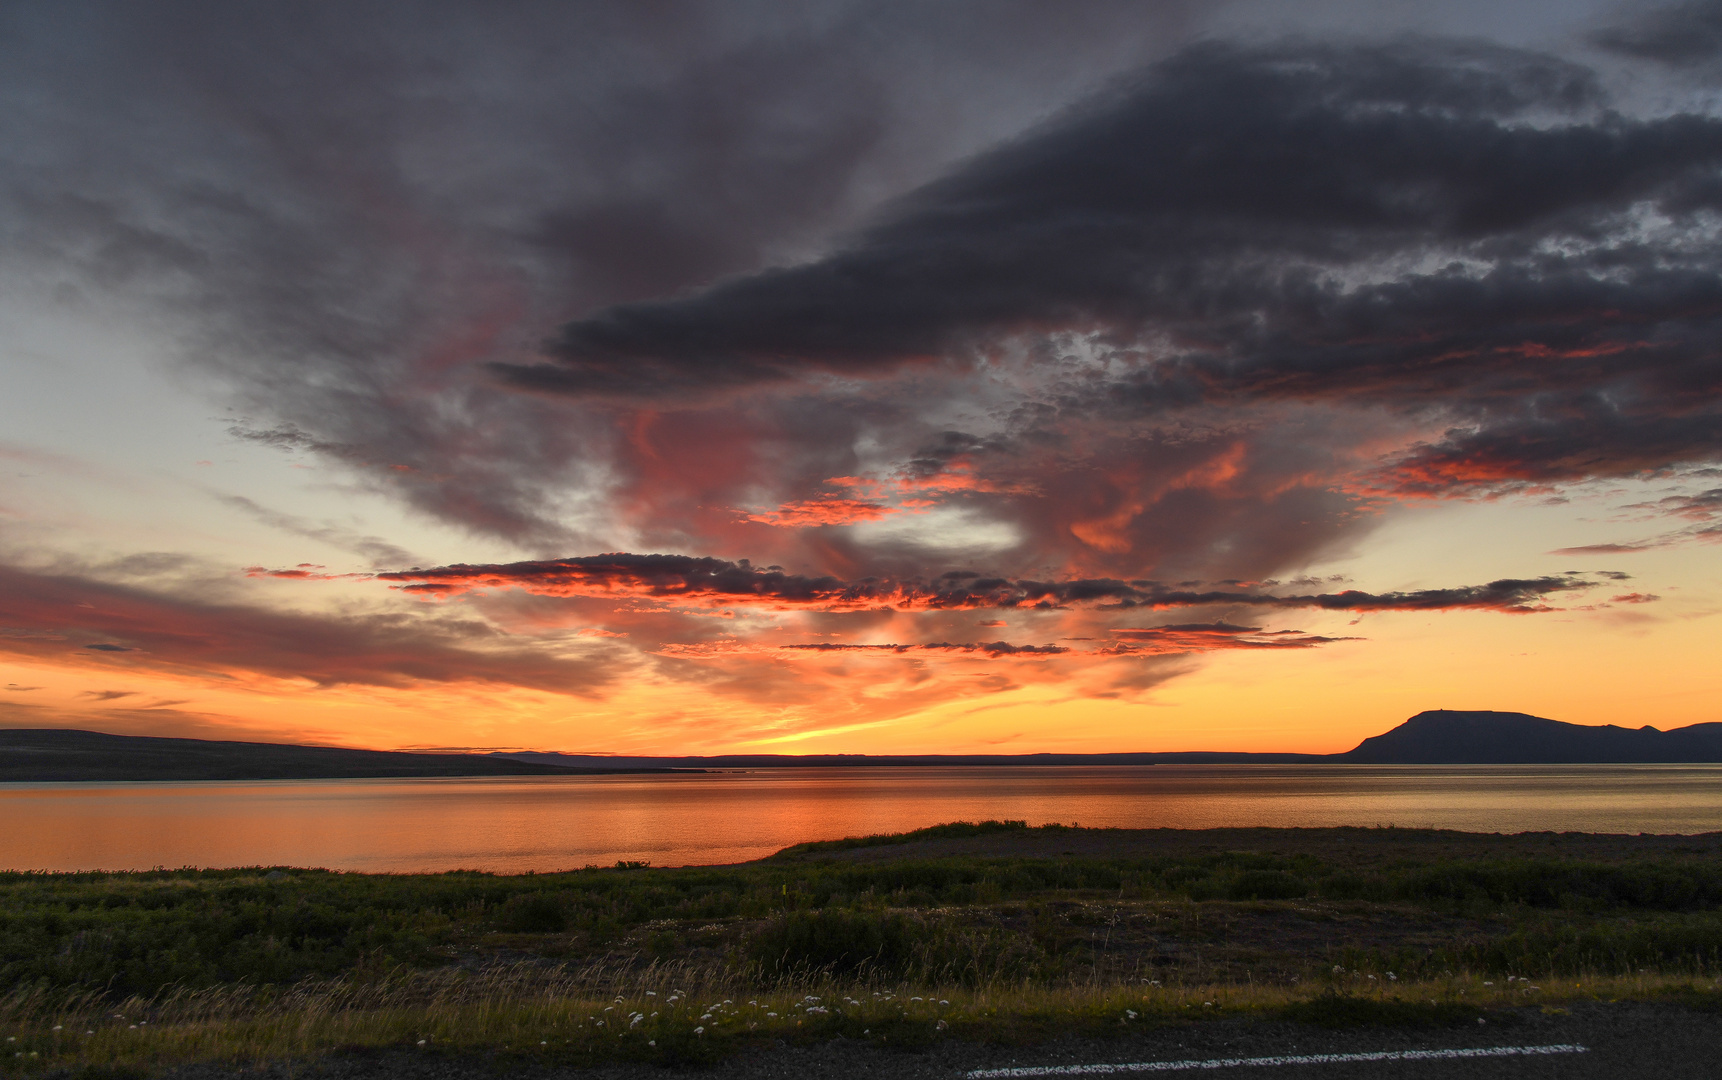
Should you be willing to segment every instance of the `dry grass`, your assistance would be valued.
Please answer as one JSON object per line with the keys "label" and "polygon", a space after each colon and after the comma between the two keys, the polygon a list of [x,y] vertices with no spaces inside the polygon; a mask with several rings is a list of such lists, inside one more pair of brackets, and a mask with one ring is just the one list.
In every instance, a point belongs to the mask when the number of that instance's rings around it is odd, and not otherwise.
{"label": "dry grass", "polygon": [[55,996],[40,990],[18,991],[0,1000],[0,1029],[6,1040],[0,1072],[14,1076],[97,1067],[145,1070],[199,1062],[243,1066],[370,1050],[446,1055],[486,1054],[571,1065],[630,1060],[675,1064],[714,1060],[765,1040],[812,1041],[838,1035],[907,1047],[947,1038],[1021,1043],[1072,1033],[1103,1037],[1142,1027],[1242,1016],[1334,1024],[1452,1025],[1532,1006],[1555,1010],[1577,1001],[1677,999],[1722,1007],[1722,993],[1713,981],[1655,973],[1548,981],[1464,974],[1419,981],[1392,979],[1384,973],[1342,972],[1302,985],[1029,985],[928,988],[788,980],[763,993],[716,969],[668,963],[633,971],[523,963],[468,971],[405,972],[384,979],[308,981],[282,991],[244,987],[179,990],[104,1006],[94,995]]}

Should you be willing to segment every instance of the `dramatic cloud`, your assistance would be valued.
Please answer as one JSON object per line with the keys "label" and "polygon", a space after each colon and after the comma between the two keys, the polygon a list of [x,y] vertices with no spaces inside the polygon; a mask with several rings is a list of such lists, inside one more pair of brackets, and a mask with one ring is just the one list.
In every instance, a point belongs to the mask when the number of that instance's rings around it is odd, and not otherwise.
{"label": "dramatic cloud", "polygon": [[819,248],[881,196],[923,180],[1103,77],[1161,55],[1188,27],[1185,0],[1091,0],[1059,12],[1022,0],[988,3],[984,20],[964,5],[820,0],[795,9],[687,2],[670,18],[659,8],[526,1],[494,13],[436,0],[406,8],[350,6],[315,16],[201,0],[172,0],[147,12],[123,4],[73,3],[56,11],[7,11],[0,40],[0,87],[14,104],[0,120],[0,143],[30,150],[5,156],[0,196],[9,259],[68,303],[141,302],[178,334],[184,356],[232,409],[236,436],[323,461],[423,511],[489,535],[548,550],[593,544],[606,535],[617,434],[604,414],[498,390],[481,365],[530,355],[556,324],[603,305],[669,295]]}
{"label": "dramatic cloud", "polygon": [[1705,215],[1717,202],[1710,182],[1722,160],[1722,122],[1694,115],[1632,120],[1607,112],[1590,72],[1550,57],[1469,43],[1408,42],[1387,46],[1196,47],[900,201],[888,218],[827,259],[737,280],[688,298],[620,306],[567,326],[553,346],[559,365],[504,370],[523,385],[570,392],[654,396],[797,378],[811,371],[873,375],[910,362],[980,359],[1012,335],[1102,331],[1109,346],[1141,348],[1139,370],[1114,389],[1143,408],[1250,397],[1494,398],[1639,376],[1648,388],[1709,397],[1718,387],[1715,361],[1691,365],[1715,334],[1716,283]]}
{"label": "dramatic cloud", "polygon": [[[100,347],[169,358],[209,420],[182,524],[124,526],[127,538],[184,528],[183,552],[83,552],[89,498],[41,512],[0,490],[0,654],[77,671],[49,692],[104,712],[157,699],[105,674],[131,670],[194,680],[293,680],[325,690],[468,685],[578,697],[643,721],[787,738],[1014,692],[1067,700],[1131,698],[1206,664],[1292,664],[1357,648],[1336,627],[1367,613],[1617,611],[1597,619],[1657,621],[1657,595],[1610,572],[1556,572],[1721,539],[1722,313],[1722,121],[1709,86],[1722,46],[1722,4],[1682,3],[1599,29],[1563,15],[1537,35],[1566,54],[1428,34],[1271,36],[1249,8],[1233,41],[1212,5],[1177,2],[686,4],[676,8],[525,3],[483,13],[453,3],[301,12],[175,0],[146,12],[122,5],[10,11],[0,23],[0,242],[8,303],[114,336]],[[1556,504],[1592,500],[1546,538],[1465,536],[1465,555],[1397,566],[1363,557],[1379,528],[1406,552],[1416,523]],[[78,464],[7,444],[6,462],[72,479]],[[218,544],[205,513],[241,523],[244,540]],[[124,703],[76,694],[112,685]]]}
{"label": "dramatic cloud", "polygon": [[[620,305],[568,324],[550,346],[555,363],[497,367],[516,386],[582,398],[644,402],[685,413],[744,388],[801,394],[833,377],[875,400],[945,402],[1008,378],[1022,395],[992,435],[944,432],[945,453],[902,453],[891,477],[962,478],[912,506],[893,500],[882,476],[861,500],[809,490],[819,479],[779,480],[782,503],[742,520],[801,529],[867,523],[876,538],[914,535],[903,511],[955,505],[996,522],[1024,566],[1062,560],[1113,574],[1277,573],[1366,528],[1385,500],[1498,494],[1599,478],[1641,476],[1722,456],[1721,120],[1697,113],[1633,118],[1614,111],[1591,71],[1556,57],[1468,42],[1405,40],[1386,45],[1195,46],[895,202],[879,221],[824,258],[734,279],[694,295]],[[889,553],[839,537],[800,552],[778,543],[774,559],[896,571]],[[1326,430],[1287,456],[1306,409],[1326,407]],[[1396,415],[1405,449],[1380,458]]]}
{"label": "dramatic cloud", "polygon": [[[832,611],[884,608],[911,610],[1050,608],[1085,605],[1123,609],[1167,609],[1224,605],[1257,608],[1307,608],[1344,611],[1433,610],[1489,610],[1518,613],[1544,610],[1547,596],[1589,588],[1596,583],[1580,573],[1524,580],[1502,579],[1485,585],[1374,594],[1353,590],[1330,593],[1275,593],[1259,587],[1184,587],[1143,580],[1083,579],[1049,582],[984,576],[970,571],[952,571],[928,580],[812,578],[788,573],[779,567],[755,568],[746,559],[734,563],[705,556],[615,554],[489,566],[458,566],[378,573],[377,580],[402,583],[401,591],[432,595],[451,595],[483,589],[516,588],[544,596],[634,598],[704,606],[755,604],[769,608],[803,608]],[[301,571],[277,571],[280,576],[301,577]]]}

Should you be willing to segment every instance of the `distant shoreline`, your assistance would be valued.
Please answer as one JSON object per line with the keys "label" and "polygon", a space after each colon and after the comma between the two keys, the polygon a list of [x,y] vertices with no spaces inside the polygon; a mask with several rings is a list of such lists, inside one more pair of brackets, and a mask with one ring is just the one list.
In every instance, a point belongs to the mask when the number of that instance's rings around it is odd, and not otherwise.
{"label": "distant shoreline", "polygon": [[986,766],[998,767],[1143,766],[1175,764],[1546,765],[1579,764],[1722,764],[1722,723],[1698,724],[1671,730],[1577,725],[1511,712],[1434,710],[1420,714],[1339,754],[1212,752],[1037,753],[1013,755],[783,755],[639,756],[567,754],[558,752],[430,753],[118,735],[71,729],[0,729],[0,782],[164,781],[650,774],[786,768]]}

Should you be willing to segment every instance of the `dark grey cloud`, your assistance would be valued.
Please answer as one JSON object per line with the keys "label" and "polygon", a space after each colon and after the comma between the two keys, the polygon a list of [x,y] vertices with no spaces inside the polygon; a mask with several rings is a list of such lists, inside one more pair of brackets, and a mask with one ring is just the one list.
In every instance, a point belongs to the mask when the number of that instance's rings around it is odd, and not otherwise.
{"label": "dark grey cloud", "polygon": [[1635,119],[1613,111],[1590,70],[1551,56],[1472,42],[1408,39],[1388,44],[1197,45],[897,201],[879,222],[827,257],[726,282],[694,295],[615,306],[567,325],[548,347],[554,362],[497,369],[519,387],[589,397],[679,401],[830,374],[880,379],[913,367],[958,371],[1022,342],[1063,336],[1111,358],[1123,371],[1068,380],[1042,400],[1060,414],[1152,417],[1201,406],[1236,409],[1273,401],[1379,406],[1448,415],[1476,429],[1436,453],[1469,454],[1471,442],[1524,445],[1523,477],[1569,480],[1710,459],[1722,452],[1722,281],[1711,217],[1722,203],[1722,120],[1696,113]]}
{"label": "dark grey cloud", "polygon": [[[1359,611],[1472,609],[1522,613],[1545,610],[1548,597],[1594,587],[1596,581],[1577,573],[1528,579],[1501,579],[1484,585],[1376,593],[1353,590],[1330,593],[1282,593],[1234,582],[1212,587],[1196,581],[1173,586],[1149,580],[1085,579],[1046,581],[987,576],[971,571],[951,571],[933,578],[848,580],[792,574],[779,567],[757,568],[749,562],[666,554],[616,554],[508,564],[462,565],[380,573],[374,576],[409,593],[432,596],[511,588],[553,596],[600,596],[617,599],[640,598],[705,605],[747,604],[829,610],[884,608],[939,610],[1089,606],[1123,609],[1169,609],[1218,606]],[[300,572],[283,570],[278,576],[297,578]]]}
{"label": "dark grey cloud", "polygon": [[[1389,465],[1388,480],[1397,490],[1411,494],[1438,495],[1480,490],[1504,490],[1541,483],[1557,483],[1585,477],[1612,477],[1654,473],[1680,462],[1709,459],[1722,451],[1722,414],[1633,415],[1595,400],[1586,408],[1562,409],[1558,403],[1542,402],[1541,416],[1519,416],[1487,425],[1452,431],[1440,442],[1418,446]],[[1690,499],[1672,499],[1658,507],[1664,512],[1686,516],[1704,503]]]}
{"label": "dark grey cloud", "polygon": [[[1104,327],[1120,333],[1172,335],[1193,360],[1217,353],[1242,371],[1200,366],[1185,375],[1226,388],[1265,390],[1290,378],[1318,391],[1326,378],[1354,386],[1406,378],[1380,362],[1440,356],[1452,340],[1408,350],[1402,337],[1413,329],[1478,333],[1485,300],[1544,325],[1611,294],[1592,257],[1563,267],[1531,256],[1549,240],[1602,235],[1635,203],[1698,198],[1722,157],[1722,123],[1695,116],[1636,121],[1600,112],[1601,91],[1587,70],[1551,57],[1472,43],[1411,40],[1388,46],[1197,46],[898,202],[886,219],[828,258],[727,283],[693,297],[617,307],[568,325],[552,347],[560,365],[508,372],[523,384],[586,392],[648,395],[792,377],[810,368],[861,374],[912,361],[970,354],[1011,332]],[[1487,259],[1486,272],[1395,273],[1379,261],[1437,255]],[[1344,346],[1371,324],[1388,339]],[[1391,281],[1347,283],[1327,275],[1383,275]],[[1685,306],[1710,294],[1670,297]],[[1591,295],[1562,295],[1588,283]]]}
{"label": "dark grey cloud", "polygon": [[1637,12],[1633,18],[1591,34],[1592,43],[1604,49],[1640,59],[1656,61],[1678,67],[1690,67],[1712,61],[1722,54],[1722,4],[1714,0],[1690,0],[1686,3],[1654,7]]}

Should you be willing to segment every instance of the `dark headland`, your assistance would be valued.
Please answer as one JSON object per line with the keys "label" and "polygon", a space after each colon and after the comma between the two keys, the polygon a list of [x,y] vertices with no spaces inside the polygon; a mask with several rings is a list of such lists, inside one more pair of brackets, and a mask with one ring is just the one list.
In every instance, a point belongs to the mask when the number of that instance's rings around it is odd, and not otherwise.
{"label": "dark headland", "polygon": [[[73,729],[0,729],[0,782],[245,780],[536,775],[556,775],[619,771],[614,767],[598,769],[517,760],[485,754],[417,753],[284,744],[128,736]],[[628,771],[660,771],[635,766]]]}
{"label": "dark headland", "polygon": [[1346,752],[1331,755],[1224,752],[984,755],[737,755],[656,757],[524,752],[476,754],[375,751],[298,745],[125,736],[61,729],[0,730],[0,782],[285,779],[589,774],[704,769],[749,769],[789,767],[1146,765],[1163,764],[1539,764],[1722,763],[1722,723],[1706,723],[1665,731],[1652,727],[1582,726],[1512,712],[1435,710],[1424,712]]}

